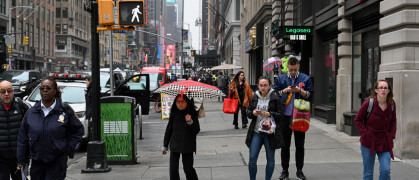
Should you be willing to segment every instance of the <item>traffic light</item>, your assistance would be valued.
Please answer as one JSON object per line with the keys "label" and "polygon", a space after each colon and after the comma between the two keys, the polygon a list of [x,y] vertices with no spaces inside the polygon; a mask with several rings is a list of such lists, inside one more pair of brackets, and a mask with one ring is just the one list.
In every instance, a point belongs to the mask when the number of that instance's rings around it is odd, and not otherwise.
{"label": "traffic light", "polygon": [[191,50],[191,56],[193,56],[193,58],[196,54],[196,50]]}
{"label": "traffic light", "polygon": [[115,5],[113,0],[98,0],[98,4],[99,8],[98,7],[99,13],[99,24],[102,26],[114,25],[115,24],[113,16],[113,9],[114,5]]}
{"label": "traffic light", "polygon": [[23,45],[28,45],[29,43],[29,37],[28,36],[24,36],[23,43]]}
{"label": "traffic light", "polygon": [[118,22],[119,26],[144,26],[145,18],[144,4],[143,0],[120,0],[117,2],[118,16]]}
{"label": "traffic light", "polygon": [[12,46],[8,46],[8,53],[11,54],[12,50]]}

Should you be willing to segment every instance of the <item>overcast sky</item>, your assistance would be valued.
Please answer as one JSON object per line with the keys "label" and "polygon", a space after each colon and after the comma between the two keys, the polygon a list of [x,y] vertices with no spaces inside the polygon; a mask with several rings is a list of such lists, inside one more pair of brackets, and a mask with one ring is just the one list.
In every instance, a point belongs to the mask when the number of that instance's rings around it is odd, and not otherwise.
{"label": "overcast sky", "polygon": [[200,45],[200,28],[199,26],[195,26],[195,20],[199,18],[200,16],[200,4],[202,0],[184,0],[184,26],[183,24],[184,29],[188,29],[189,27],[189,35],[192,36],[188,39],[190,40],[189,44],[193,44],[192,45],[191,49],[196,50],[200,49],[199,43]]}

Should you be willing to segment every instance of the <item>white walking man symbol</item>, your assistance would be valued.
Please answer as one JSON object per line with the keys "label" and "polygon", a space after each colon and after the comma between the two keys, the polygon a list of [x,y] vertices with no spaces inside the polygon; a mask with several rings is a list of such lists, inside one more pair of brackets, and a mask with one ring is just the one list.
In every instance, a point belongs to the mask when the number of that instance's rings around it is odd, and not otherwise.
{"label": "white walking man symbol", "polygon": [[140,11],[140,5],[137,5],[137,7],[133,9],[132,10],[133,17],[132,18],[131,22],[134,22],[135,17],[136,18],[138,23],[139,22],[140,22],[138,14],[142,14]]}

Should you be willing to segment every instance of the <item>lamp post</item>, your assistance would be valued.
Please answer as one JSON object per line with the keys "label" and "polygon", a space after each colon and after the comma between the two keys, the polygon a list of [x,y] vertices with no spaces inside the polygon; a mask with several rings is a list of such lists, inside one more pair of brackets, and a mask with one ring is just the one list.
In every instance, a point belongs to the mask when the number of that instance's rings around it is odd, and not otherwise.
{"label": "lamp post", "polygon": [[[8,30],[9,34],[10,34],[14,33],[12,31],[12,15],[11,13],[12,9],[23,8],[28,8],[32,9],[32,7],[30,6],[17,6],[13,7],[10,7],[9,10],[9,14],[8,12],[9,16],[8,18],[9,22],[9,25]],[[8,61],[10,69],[12,69],[11,58],[11,54],[9,54]],[[6,2],[9,3],[9,1]],[[13,37],[14,39],[14,34]]]}

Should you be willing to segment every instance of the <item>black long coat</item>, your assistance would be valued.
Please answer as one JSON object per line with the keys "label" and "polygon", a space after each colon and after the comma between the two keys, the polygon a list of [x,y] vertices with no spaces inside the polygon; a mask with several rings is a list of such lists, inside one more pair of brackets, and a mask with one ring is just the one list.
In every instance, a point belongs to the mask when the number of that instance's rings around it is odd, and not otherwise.
{"label": "black long coat", "polygon": [[[166,147],[170,146],[170,150],[174,152],[183,153],[189,153],[196,152],[196,137],[200,130],[200,125],[198,119],[198,114],[194,107],[193,102],[191,102],[186,109],[181,111],[176,109],[176,111],[171,113],[165,132],[163,146]],[[185,116],[189,113],[193,121],[193,124],[189,125],[186,123]]]}
{"label": "black long coat", "polygon": [[[270,98],[268,106],[268,111],[274,119],[276,123],[277,126],[275,130],[275,134],[269,135],[269,143],[270,149],[278,149],[282,147],[283,145],[283,140],[282,135],[280,132],[280,121],[283,120],[283,113],[284,109],[279,96],[277,92],[273,91],[270,95]],[[257,116],[253,115],[253,110],[256,109],[257,104],[259,99],[256,93],[252,96],[252,97],[248,107],[247,110],[247,117],[252,120],[251,121],[248,131],[245,144],[249,147],[252,139],[257,120]]]}

